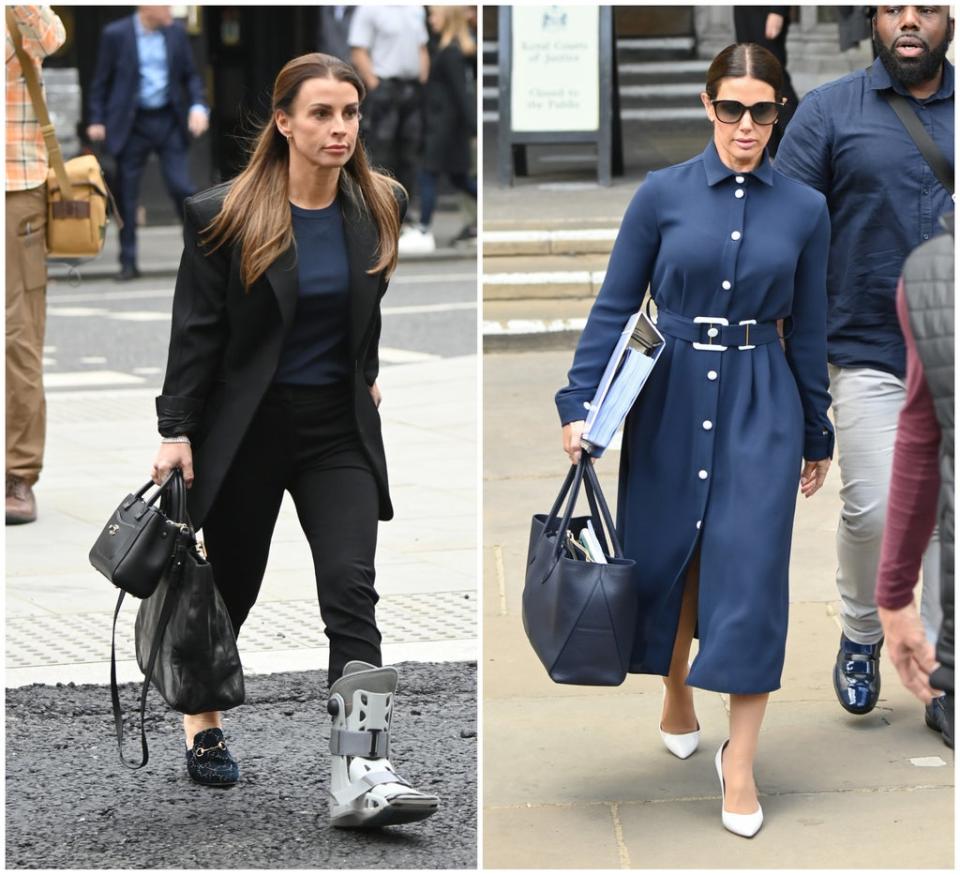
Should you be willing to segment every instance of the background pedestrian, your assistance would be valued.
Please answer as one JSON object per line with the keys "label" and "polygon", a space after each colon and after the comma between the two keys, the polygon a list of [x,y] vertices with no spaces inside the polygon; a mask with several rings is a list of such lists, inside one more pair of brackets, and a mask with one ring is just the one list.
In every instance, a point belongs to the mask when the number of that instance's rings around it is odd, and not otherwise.
{"label": "background pedestrian", "polygon": [[428,35],[426,28],[424,6],[357,6],[349,31],[352,63],[359,73],[367,90],[361,125],[363,140],[373,162],[391,172],[412,198],[415,191],[423,138],[423,86],[429,75]]}
{"label": "background pedestrian", "polygon": [[470,33],[465,8],[454,6],[430,6],[427,20],[435,37],[430,63],[430,73],[425,89],[425,146],[419,177],[420,187],[420,224],[400,238],[400,254],[434,251],[436,244],[431,227],[437,200],[437,187],[442,173],[455,188],[476,200],[476,178],[471,175],[471,140],[476,134],[476,99],[470,87],[472,77],[469,68],[476,59],[476,44]]}
{"label": "background pedestrian", "polygon": [[[952,209],[951,194],[940,183],[884,95],[892,90],[906,98],[951,166],[954,152],[954,68],[945,58],[955,28],[947,6],[879,6],[873,18],[873,39],[879,55],[872,65],[815,89],[804,97],[780,146],[777,168],[827,195],[833,230],[828,267],[828,350],[843,504],[837,535],[841,636],[833,672],[834,690],[843,709],[854,714],[868,714],[878,702],[880,687],[879,658],[884,633],[876,607],[875,590],[898,417],[906,396],[904,339],[896,314],[895,291],[907,254],[938,232],[937,218]],[[935,535],[924,558],[921,613],[928,641],[935,642],[941,624],[938,540]]]}
{"label": "background pedestrian", "polygon": [[[954,213],[940,220],[950,232],[924,243],[908,257],[897,295],[897,308],[907,352],[906,400],[899,416],[891,477],[891,485],[876,592],[877,604],[889,655],[904,684],[925,704],[925,721],[930,728],[941,733],[945,744],[953,748],[954,702],[954,350]],[[927,638],[912,597],[920,572],[923,551],[937,524],[940,530],[942,624],[935,649]]]}
{"label": "background pedestrian", "polygon": [[350,5],[323,5],[318,6],[318,51],[338,58],[348,63],[351,63],[351,51],[349,43],[349,32],[356,6]]}
{"label": "background pedestrian", "polygon": [[787,100],[772,133],[768,149],[770,156],[775,157],[785,130],[797,107],[799,100],[794,88],[787,67],[787,57],[786,46],[790,23],[790,6],[751,6],[735,5],[733,9],[736,40],[739,43],[752,42],[762,46],[772,53],[780,63],[783,71],[783,95]]}
{"label": "background pedestrian", "polygon": [[[46,314],[46,234],[48,154],[9,30],[6,34],[6,194],[5,198],[6,368],[5,410],[6,414],[5,489],[6,525],[34,522],[38,516],[33,488],[43,468],[46,420],[42,362]],[[42,86],[42,61],[65,43],[65,29],[60,19],[49,6],[21,5],[9,7],[21,34],[23,48],[33,62]]]}
{"label": "background pedestrian", "polygon": [[206,107],[202,80],[196,70],[186,30],[173,21],[171,6],[140,6],[133,15],[108,24],[102,32],[94,75],[90,88],[87,135],[92,142],[104,142],[107,152],[116,158],[117,199],[123,226],[120,232],[120,280],[131,280],[141,276],[137,264],[137,211],[141,180],[150,154],[158,154],[163,180],[181,218],[184,200],[196,191],[190,179],[188,167],[189,137],[200,137],[208,128],[209,111]]}

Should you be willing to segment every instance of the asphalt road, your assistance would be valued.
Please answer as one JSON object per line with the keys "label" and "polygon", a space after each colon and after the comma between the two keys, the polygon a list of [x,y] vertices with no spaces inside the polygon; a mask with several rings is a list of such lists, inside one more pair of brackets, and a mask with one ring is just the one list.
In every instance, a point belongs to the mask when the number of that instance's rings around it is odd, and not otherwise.
{"label": "asphalt road", "polygon": [[[151,277],[123,284],[110,280],[85,280],[77,288],[65,281],[52,281],[48,287],[48,315],[44,359],[45,378],[48,391],[161,385],[168,349],[174,277]],[[383,300],[382,363],[386,365],[476,353],[476,258],[472,257],[461,260],[401,263]]]}
{"label": "asphalt road", "polygon": [[[247,703],[225,716],[226,737],[241,766],[241,783],[220,791],[194,784],[185,773],[181,720],[152,692],[148,706],[149,765],[140,771],[129,771],[119,764],[108,688],[91,685],[31,686],[6,690],[6,867],[59,869],[158,868],[336,868],[397,869],[475,868],[477,844],[476,663],[402,663],[392,737],[392,763],[411,783],[440,795],[441,809],[428,821],[364,832],[330,828],[327,813],[329,719],[325,710],[326,677],[323,671],[247,677]],[[140,685],[123,685],[120,698],[131,716]],[[129,720],[126,756],[139,755],[139,741]]]}

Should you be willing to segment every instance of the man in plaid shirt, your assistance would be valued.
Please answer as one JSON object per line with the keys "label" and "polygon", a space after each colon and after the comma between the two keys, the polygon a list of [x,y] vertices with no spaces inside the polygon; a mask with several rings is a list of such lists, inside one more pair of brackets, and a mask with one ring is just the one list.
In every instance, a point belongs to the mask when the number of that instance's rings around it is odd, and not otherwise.
{"label": "man in plaid shirt", "polygon": [[[6,463],[6,524],[30,523],[36,519],[36,504],[32,489],[42,469],[45,432],[45,402],[42,378],[42,359],[45,324],[46,283],[46,181],[48,169],[47,152],[10,34],[6,33]],[[56,51],[65,41],[65,29],[59,17],[47,6],[18,5],[10,7],[21,34],[24,51],[33,60],[42,84],[41,60]]]}

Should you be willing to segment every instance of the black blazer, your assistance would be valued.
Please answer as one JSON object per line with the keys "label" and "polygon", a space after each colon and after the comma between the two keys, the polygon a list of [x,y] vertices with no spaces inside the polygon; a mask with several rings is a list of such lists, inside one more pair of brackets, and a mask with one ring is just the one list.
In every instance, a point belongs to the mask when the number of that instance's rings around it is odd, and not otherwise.
{"label": "black blazer", "polygon": [[[188,509],[194,526],[201,527],[250,423],[277,370],[284,340],[295,316],[299,290],[295,250],[291,245],[245,293],[240,277],[240,246],[223,247],[209,254],[198,241],[198,234],[219,213],[230,184],[225,183],[193,196],[185,201],[184,248],[175,288],[171,335],[163,392],[155,401],[162,436],[188,434],[192,443],[195,480],[188,494]],[[377,227],[370,217],[347,197],[341,194],[350,276],[350,353],[353,363],[355,420],[362,446],[376,478],[380,498],[379,519],[393,518],[379,414],[368,390],[379,371],[378,346],[381,326],[380,301],[388,286],[384,273],[368,274],[378,242]],[[407,201],[398,190],[399,209],[402,221]]]}
{"label": "black blazer", "polygon": [[[96,69],[90,88],[87,124],[105,124],[107,133],[105,146],[108,153],[115,156],[121,152],[132,130],[137,111],[139,98],[139,59],[133,15],[108,24],[104,29],[99,44]],[[160,29],[165,41],[168,70],[168,90],[170,105],[185,141],[189,142],[187,122],[191,104],[206,104],[203,82],[195,67],[188,35],[179,23]]]}

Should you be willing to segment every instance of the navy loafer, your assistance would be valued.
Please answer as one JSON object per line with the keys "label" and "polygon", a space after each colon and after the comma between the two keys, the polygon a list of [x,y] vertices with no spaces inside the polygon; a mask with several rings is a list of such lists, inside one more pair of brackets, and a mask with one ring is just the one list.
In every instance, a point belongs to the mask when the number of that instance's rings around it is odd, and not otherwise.
{"label": "navy loafer", "polygon": [[880,688],[879,658],[883,640],[871,645],[858,644],[841,635],[840,645],[833,673],[834,688],[839,702],[846,711],[859,715],[867,714],[874,708],[879,698]]}
{"label": "navy loafer", "polygon": [[203,730],[195,735],[192,748],[186,750],[187,771],[194,781],[203,785],[224,787],[234,785],[239,779],[239,765],[227,748],[222,730],[217,728]]}

